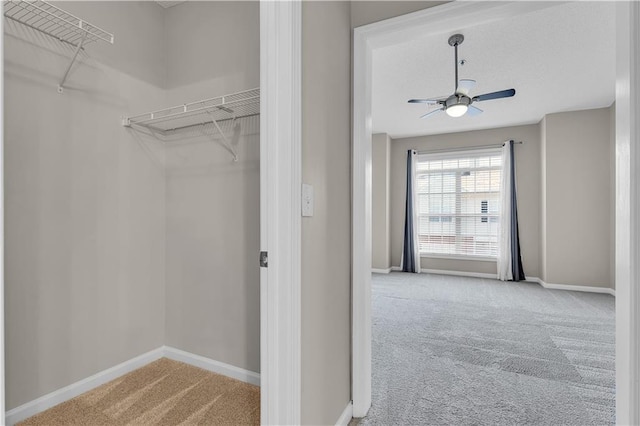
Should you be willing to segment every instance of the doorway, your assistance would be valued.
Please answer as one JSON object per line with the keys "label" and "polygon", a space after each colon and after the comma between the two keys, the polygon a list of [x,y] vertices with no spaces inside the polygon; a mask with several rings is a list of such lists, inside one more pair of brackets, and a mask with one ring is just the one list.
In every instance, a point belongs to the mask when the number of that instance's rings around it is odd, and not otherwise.
{"label": "doorway", "polygon": [[[486,23],[515,16],[549,6],[542,4],[476,2],[472,3],[451,3],[356,29],[354,34],[353,191],[353,242],[361,242],[353,246],[353,326],[352,330],[353,376],[352,393],[355,417],[364,417],[371,404],[371,181],[371,71],[373,50],[427,33],[444,34],[468,24]],[[638,398],[637,325],[632,319],[637,317],[639,309],[638,293],[634,288],[637,278],[635,267],[638,255],[629,248],[638,240],[634,203],[638,196],[629,186],[637,177],[638,160],[635,153],[638,142],[638,131],[634,122],[638,109],[638,20],[640,9],[636,3],[618,3],[618,45],[618,86],[616,92],[616,150],[617,154],[616,199],[616,331],[617,421],[623,423],[634,423],[639,420],[635,402]]]}

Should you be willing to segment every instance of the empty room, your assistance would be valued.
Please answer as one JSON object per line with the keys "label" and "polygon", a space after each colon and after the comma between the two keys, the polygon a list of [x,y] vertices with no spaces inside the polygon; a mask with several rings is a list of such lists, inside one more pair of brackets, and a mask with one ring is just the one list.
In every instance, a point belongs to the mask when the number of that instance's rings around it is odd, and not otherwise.
{"label": "empty room", "polygon": [[371,216],[372,404],[361,424],[615,424],[615,200],[615,5],[602,3],[557,4],[502,20],[457,27],[448,32],[435,30],[376,49],[371,58],[372,175]]}

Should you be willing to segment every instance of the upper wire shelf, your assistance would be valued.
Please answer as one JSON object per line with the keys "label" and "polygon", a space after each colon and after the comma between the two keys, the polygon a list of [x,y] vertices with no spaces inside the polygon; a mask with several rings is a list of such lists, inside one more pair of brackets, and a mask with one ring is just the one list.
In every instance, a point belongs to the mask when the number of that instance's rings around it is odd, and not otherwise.
{"label": "upper wire shelf", "polygon": [[220,142],[233,157],[233,161],[238,161],[238,154],[233,144],[226,135],[219,123],[230,120],[232,124],[239,118],[254,116],[260,114],[260,89],[256,88],[240,92],[190,103],[129,117],[123,118],[123,125],[129,127],[140,126],[147,129],[156,135],[168,136],[181,129],[191,129],[198,130],[204,135],[213,139],[216,132],[220,137]]}
{"label": "upper wire shelf", "polygon": [[129,117],[123,119],[123,126],[139,125],[159,134],[165,135],[170,132],[195,126],[200,126],[227,120],[231,120],[260,114],[260,89],[256,88],[241,92],[208,99],[173,107]]}
{"label": "upper wire shelf", "polygon": [[4,6],[4,16],[34,29],[42,32],[63,42],[77,46],[100,40],[114,44],[114,35],[42,0],[31,1],[17,0],[7,0]]}

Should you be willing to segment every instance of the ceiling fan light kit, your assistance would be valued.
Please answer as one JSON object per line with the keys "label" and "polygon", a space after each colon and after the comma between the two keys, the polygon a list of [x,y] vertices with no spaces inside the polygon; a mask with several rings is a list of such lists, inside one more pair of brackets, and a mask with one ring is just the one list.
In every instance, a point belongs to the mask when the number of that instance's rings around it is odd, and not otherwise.
{"label": "ceiling fan light kit", "polygon": [[454,34],[448,38],[448,44],[454,48],[455,82],[455,90],[452,95],[444,99],[410,99],[408,103],[422,103],[434,105],[440,105],[439,109],[431,111],[421,116],[421,119],[435,115],[439,112],[444,111],[451,117],[460,117],[466,114],[475,115],[482,113],[482,110],[472,105],[475,102],[511,97],[515,95],[515,89],[509,89],[470,97],[469,94],[475,85],[475,80],[465,79],[459,80],[458,75],[458,47],[464,40],[463,34]]}
{"label": "ceiling fan light kit", "polygon": [[448,98],[445,102],[445,111],[449,116],[454,117],[460,117],[464,115],[467,111],[469,107],[470,101],[469,97],[452,97]]}

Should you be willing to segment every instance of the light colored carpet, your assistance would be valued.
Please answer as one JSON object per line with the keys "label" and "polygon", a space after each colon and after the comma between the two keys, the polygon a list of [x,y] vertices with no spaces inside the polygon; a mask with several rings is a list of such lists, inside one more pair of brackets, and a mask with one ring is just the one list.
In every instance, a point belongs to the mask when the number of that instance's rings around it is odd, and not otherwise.
{"label": "light colored carpet", "polygon": [[506,283],[494,280],[425,274],[392,273],[373,276],[373,402],[367,418],[352,421],[352,425],[600,425],[615,423],[614,325],[615,321],[614,296],[545,289],[534,283]]}
{"label": "light colored carpet", "polygon": [[20,426],[49,426],[76,425],[81,426],[150,425],[260,425],[260,388],[255,386],[179,362],[163,358],[19,423]]}

